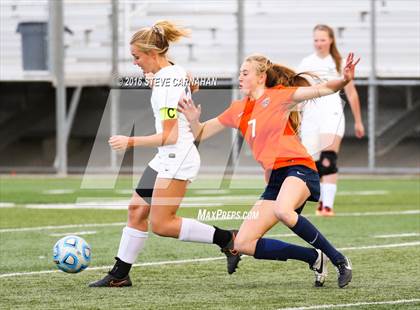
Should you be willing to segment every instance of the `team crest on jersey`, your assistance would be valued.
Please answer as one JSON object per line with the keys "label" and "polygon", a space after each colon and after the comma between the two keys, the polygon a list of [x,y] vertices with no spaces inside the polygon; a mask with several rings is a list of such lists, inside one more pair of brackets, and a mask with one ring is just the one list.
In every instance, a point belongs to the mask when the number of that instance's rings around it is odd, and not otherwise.
{"label": "team crest on jersey", "polygon": [[263,108],[267,107],[270,102],[270,98],[265,98],[261,103],[262,107],[265,107]]}

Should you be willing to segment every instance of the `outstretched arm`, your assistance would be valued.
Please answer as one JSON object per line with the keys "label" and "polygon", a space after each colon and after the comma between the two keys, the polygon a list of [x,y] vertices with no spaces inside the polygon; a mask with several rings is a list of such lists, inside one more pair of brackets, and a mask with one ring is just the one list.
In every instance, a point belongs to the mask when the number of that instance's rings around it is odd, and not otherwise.
{"label": "outstretched arm", "polygon": [[320,97],[330,95],[344,88],[350,81],[354,79],[354,75],[355,67],[360,60],[360,58],[354,61],[354,54],[350,53],[347,58],[346,65],[343,70],[343,79],[332,80],[325,83],[307,87],[299,87],[293,95],[292,98],[293,103],[298,103],[303,101]]}
{"label": "outstretched arm", "polygon": [[201,113],[201,105],[195,106],[194,102],[190,99],[182,99],[178,104],[178,111],[184,114],[189,122],[194,136],[197,141],[201,141],[207,139],[221,131],[226,128],[220,121],[216,118],[211,119],[201,124],[199,120]]}

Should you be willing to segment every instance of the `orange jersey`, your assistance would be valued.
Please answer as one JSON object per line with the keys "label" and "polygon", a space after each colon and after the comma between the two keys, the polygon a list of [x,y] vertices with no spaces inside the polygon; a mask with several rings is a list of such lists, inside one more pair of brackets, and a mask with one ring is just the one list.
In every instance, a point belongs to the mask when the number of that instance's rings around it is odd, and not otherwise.
{"label": "orange jersey", "polygon": [[267,89],[261,97],[257,100],[251,100],[247,97],[239,101],[233,101],[230,107],[218,116],[218,120],[225,126],[239,129],[252,150],[254,158],[262,165],[265,170],[272,170],[287,166],[298,165],[303,165],[317,171],[316,166],[312,158],[308,153],[293,129],[290,122],[289,117],[292,100],[291,98],[297,88],[291,87],[276,86],[272,88]]}

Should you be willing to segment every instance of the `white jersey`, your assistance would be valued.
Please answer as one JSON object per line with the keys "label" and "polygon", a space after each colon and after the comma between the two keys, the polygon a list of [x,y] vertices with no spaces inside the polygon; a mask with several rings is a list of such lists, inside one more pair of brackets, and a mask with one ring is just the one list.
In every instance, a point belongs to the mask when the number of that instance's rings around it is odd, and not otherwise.
{"label": "white jersey", "polygon": [[324,58],[320,57],[315,53],[308,56],[303,59],[298,67],[298,72],[308,71],[314,73],[324,82],[335,79],[338,79],[340,76],[336,69],[336,65],[332,56],[330,54]]}
{"label": "white jersey", "polygon": [[[320,57],[315,53],[304,58],[299,65],[297,72],[310,72],[315,74],[319,79],[313,82],[318,83],[323,83],[332,80],[340,78],[340,74],[337,72],[336,65],[332,56],[330,54],[324,58]],[[336,102],[337,104],[341,104],[341,99],[338,92],[331,95],[323,97],[325,100],[332,101]]]}
{"label": "white jersey", "polygon": [[[151,102],[155,120],[155,125],[156,133],[162,133],[162,121],[160,111],[163,108],[170,108],[177,109],[178,103],[181,97],[191,98],[190,86],[186,85],[187,77],[186,71],[181,67],[177,65],[172,65],[163,68],[155,74],[154,78],[155,84],[152,91]],[[183,114],[179,114],[178,119],[178,140],[176,144],[163,146],[159,147],[159,153],[164,153],[171,152],[183,149],[194,142],[194,138],[188,121]]]}
{"label": "white jersey", "polygon": [[[343,101],[338,92],[331,95],[322,97],[307,101],[303,106],[303,112],[300,133],[302,144],[306,147],[309,154],[316,160],[317,160],[321,151],[329,145],[321,145],[320,134],[331,134],[343,137],[345,129],[345,123],[343,109]],[[317,83],[321,83],[340,78],[340,74],[337,72],[335,63],[331,54],[324,58],[319,57],[315,53],[303,59],[298,67],[297,72],[309,72],[315,74],[319,79],[311,82]]]}
{"label": "white jersey", "polygon": [[[176,144],[158,147],[158,153],[149,164],[154,170],[158,171],[158,177],[169,178],[175,178],[185,180],[191,180],[195,178],[200,164],[200,158],[197,150],[194,144],[194,137],[187,119],[183,114],[178,113],[178,139]],[[151,103],[155,119],[155,125],[156,133],[163,133],[162,122],[161,109],[168,108],[176,110],[181,97],[191,98],[191,93],[186,72],[183,68],[177,65],[172,65],[163,68],[154,75],[154,84],[151,99]]]}

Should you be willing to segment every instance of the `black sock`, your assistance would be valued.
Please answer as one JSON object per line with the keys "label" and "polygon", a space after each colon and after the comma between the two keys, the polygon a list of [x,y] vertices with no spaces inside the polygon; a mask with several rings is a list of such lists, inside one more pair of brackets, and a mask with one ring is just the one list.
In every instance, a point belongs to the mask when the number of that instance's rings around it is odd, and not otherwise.
{"label": "black sock", "polygon": [[307,263],[311,266],[314,264],[318,257],[318,253],[315,249],[303,247],[296,245],[284,242],[280,240],[264,238],[260,238],[257,242],[254,254],[254,258],[258,259],[275,260],[287,261],[289,259],[293,259],[302,261]]}
{"label": "black sock", "polygon": [[218,245],[218,246],[222,248],[226,246],[232,238],[232,234],[230,231],[221,229],[215,226],[214,225],[215,230],[213,238],[213,243]]}
{"label": "black sock", "polygon": [[319,249],[327,255],[333,264],[337,266],[340,261],[344,260],[344,256],[333,246],[329,242],[304,216],[298,215],[298,220],[295,226],[290,229],[304,240],[310,244],[317,249]]}
{"label": "black sock", "polygon": [[121,260],[117,257],[115,257],[116,261],[114,266],[112,270],[111,269],[110,274],[119,279],[121,279],[125,277],[129,274],[132,264],[127,263]]}

